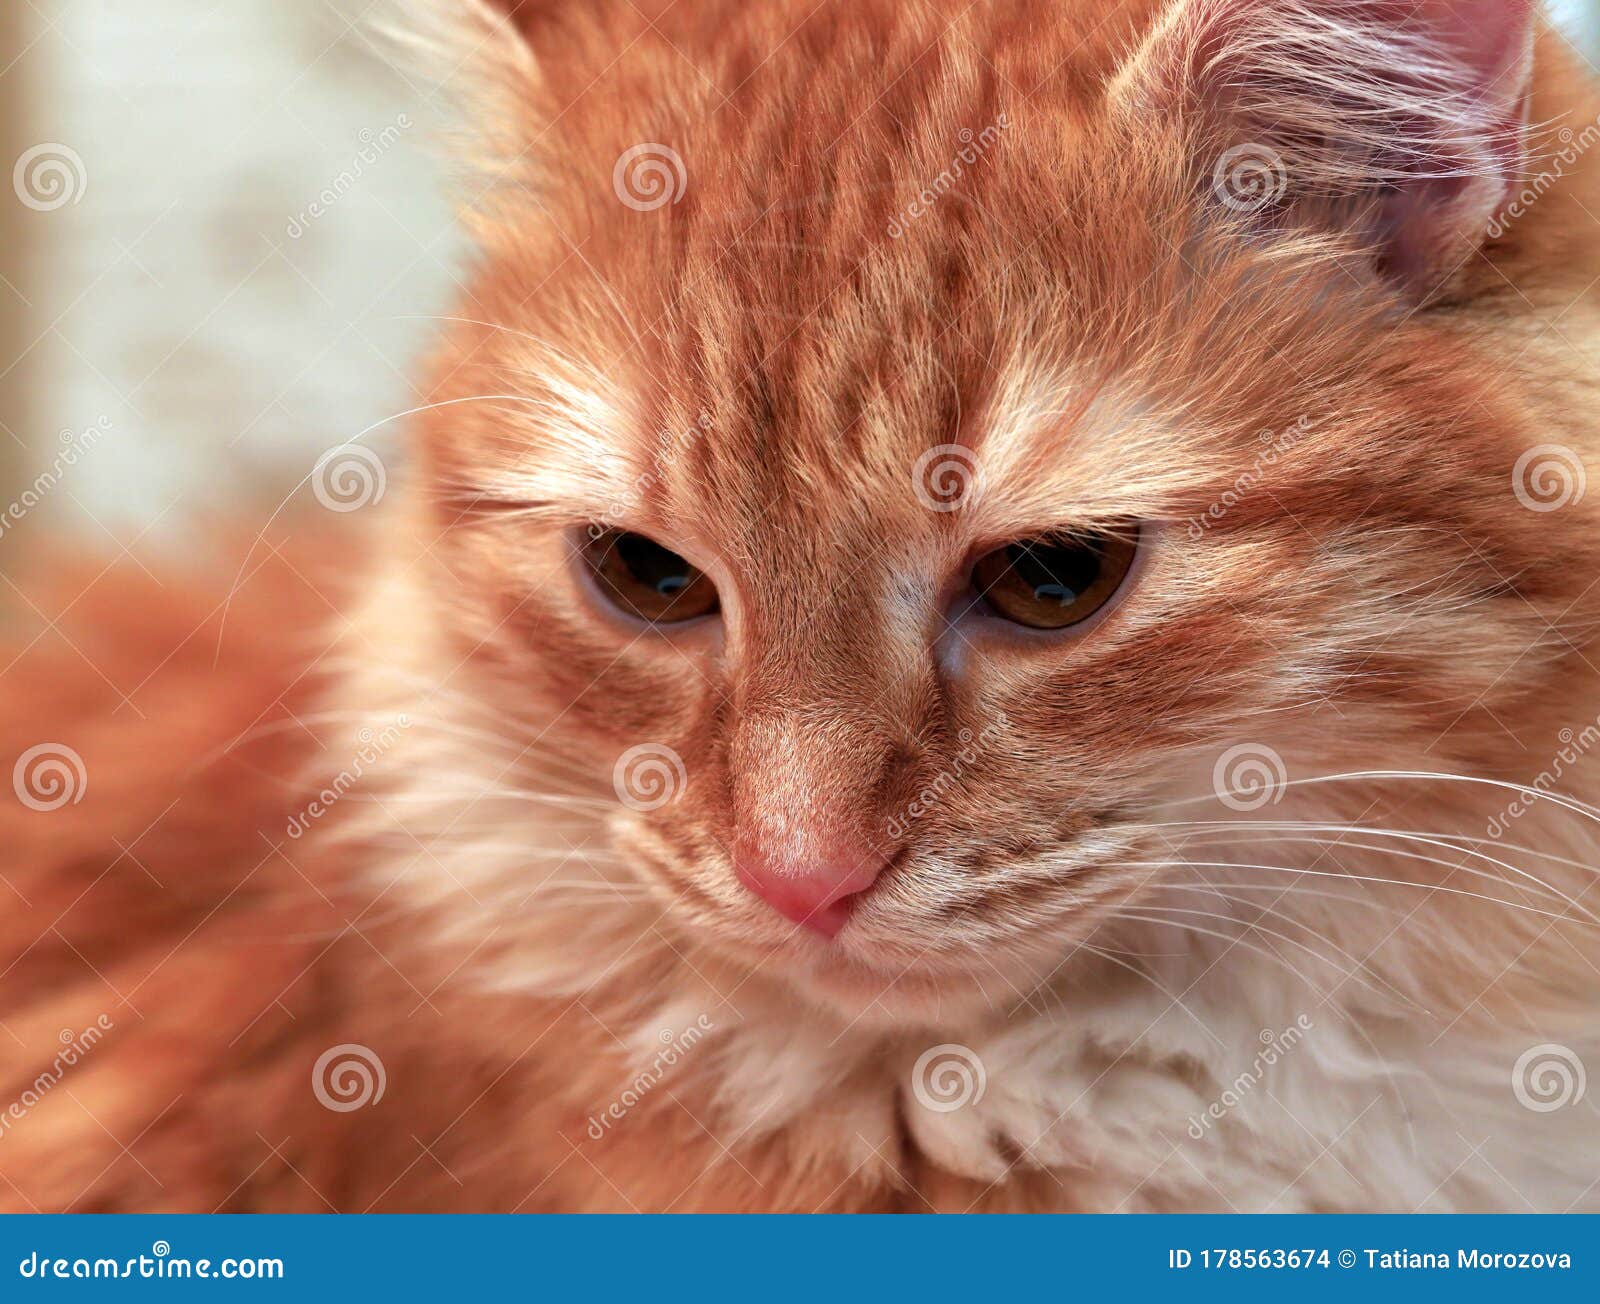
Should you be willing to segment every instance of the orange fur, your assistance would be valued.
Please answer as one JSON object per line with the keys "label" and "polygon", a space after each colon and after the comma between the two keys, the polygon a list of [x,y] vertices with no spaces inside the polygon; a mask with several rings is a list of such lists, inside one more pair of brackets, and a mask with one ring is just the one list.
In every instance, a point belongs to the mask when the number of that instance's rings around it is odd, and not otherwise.
{"label": "orange fur", "polygon": [[[878,0],[516,7],[527,46],[476,4],[467,73],[491,113],[467,213],[482,259],[432,372],[413,491],[390,519],[334,641],[328,575],[276,550],[237,593],[176,577],[155,589],[123,566],[80,588],[57,578],[39,609],[72,625],[31,646],[0,682],[6,759],[37,741],[62,739],[83,755],[88,794],[44,814],[0,802],[0,1091],[16,1095],[56,1053],[60,1031],[111,1019],[102,1043],[0,1138],[0,1205],[24,1209],[1202,1209],[1219,1190],[1161,1166],[1125,1181],[1107,1157],[1157,1125],[1081,1117],[1112,1069],[1128,1069],[1090,1012],[1131,1008],[1144,981],[1208,1009],[1262,997],[1241,959],[1199,957],[1217,903],[1188,893],[1296,851],[1248,842],[1208,879],[1204,834],[1153,828],[1206,789],[1212,761],[1231,742],[1271,738],[1300,778],[1354,770],[1440,770],[1520,783],[1561,727],[1600,710],[1593,659],[1600,565],[1592,499],[1546,515],[1521,510],[1511,469],[1525,448],[1560,442],[1591,456],[1595,169],[1585,161],[1494,242],[1465,235],[1482,171],[1502,156],[1505,116],[1428,123],[1424,163],[1440,163],[1457,129],[1486,135],[1483,155],[1447,161],[1470,182],[1429,230],[1428,259],[1387,238],[1381,187],[1411,183],[1417,155],[1349,164],[1362,136],[1307,145],[1303,120],[1279,137],[1291,188],[1281,209],[1246,221],[1207,197],[1215,154],[1264,115],[1287,115],[1293,78],[1243,106],[1209,90],[1196,43],[1234,6],[1197,3],[1203,21],[1167,24],[1142,0],[967,5]],[[1537,1008],[1552,1024],[1594,1007],[1583,866],[1540,864],[1555,909],[1533,917],[1461,897],[1477,862],[1389,865],[1338,908],[1292,898],[1290,920],[1229,904],[1238,937],[1359,1007],[1361,1035],[1405,1043],[1409,1021],[1440,1011],[1446,1049]],[[1126,597],[1091,631],[1051,648],[966,629],[937,618],[973,552],[1067,524],[1164,523]],[[880,842],[897,858],[835,944],[798,935],[734,879],[730,848],[801,827]],[[620,519],[697,561],[723,591],[723,622],[672,635],[639,634],[594,609],[571,567],[572,530]],[[918,1114],[903,1085],[920,1050],[962,1036],[1043,1064],[1067,1042],[1091,1084],[1046,1109],[1023,1071],[990,1089],[1012,1111],[1003,1126]],[[1312,819],[1473,834],[1505,796],[1455,784],[1353,783],[1282,809]],[[682,201],[642,213],[617,201],[612,162],[640,142],[670,142],[688,169]],[[987,488],[970,511],[927,512],[912,490],[912,468],[936,444],[973,447]],[[383,1098],[349,1114],[327,1110],[310,1087],[319,1055],[353,1042],[381,1059]],[[617,805],[612,767],[641,742],[669,746],[685,768],[681,796],[640,813]],[[1600,103],[1550,36],[1537,44],[1531,121],[1592,122]],[[704,1015],[716,1030],[596,1140],[592,1122],[648,1062],[653,1044]],[[1203,1103],[1215,1074],[1179,1036],[1140,1048],[1137,1087]],[[282,831],[358,748],[357,734],[405,718],[393,748],[301,838]],[[1261,449],[1260,431],[1308,429],[1267,478],[1186,545],[1184,527],[1229,493]],[[906,206],[993,126],[981,158],[910,221]],[[1390,1197],[1332,1176],[1307,1207],[1370,1207]],[[1353,931],[1372,907],[1400,915],[1428,888],[1423,918]],[[1552,906],[1524,881],[1501,884],[1513,906]],[[1029,1031],[1027,1016],[1082,1011],[1054,1033]],[[942,799],[905,827],[901,813],[931,784]],[[1193,965],[1162,949],[1187,917]]]}

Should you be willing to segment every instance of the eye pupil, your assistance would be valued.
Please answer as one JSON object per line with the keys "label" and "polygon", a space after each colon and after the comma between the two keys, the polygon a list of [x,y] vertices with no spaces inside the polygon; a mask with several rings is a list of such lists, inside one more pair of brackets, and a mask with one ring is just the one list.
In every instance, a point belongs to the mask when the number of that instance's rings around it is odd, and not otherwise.
{"label": "eye pupil", "polygon": [[691,565],[680,556],[642,535],[624,532],[617,537],[616,547],[626,567],[635,580],[654,589],[659,595],[669,597],[688,585],[696,573]]}
{"label": "eye pupil", "polygon": [[708,578],[682,556],[640,533],[613,530],[591,531],[584,548],[585,559],[602,595],[613,605],[630,614],[653,623],[678,623],[714,611],[718,605],[715,587]]}
{"label": "eye pupil", "polygon": [[1017,624],[1046,629],[1064,628],[1085,619],[1111,599],[1130,567],[1136,550],[1136,530],[1092,535],[1024,540],[992,551],[979,559],[972,571],[972,586],[992,613]]}

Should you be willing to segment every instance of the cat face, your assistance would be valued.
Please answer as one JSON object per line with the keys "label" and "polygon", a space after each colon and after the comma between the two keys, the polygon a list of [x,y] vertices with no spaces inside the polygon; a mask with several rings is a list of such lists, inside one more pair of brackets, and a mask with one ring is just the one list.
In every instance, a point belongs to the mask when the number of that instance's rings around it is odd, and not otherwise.
{"label": "cat face", "polygon": [[1218,761],[1244,747],[1296,778],[1442,756],[1483,765],[1495,748],[1492,717],[1531,697],[1530,654],[1541,675],[1570,652],[1549,636],[1582,587],[1546,566],[1553,518],[1519,508],[1512,481],[1519,455],[1545,440],[1536,400],[1454,320],[1420,306],[1414,277],[1455,227],[1438,216],[1458,195],[1412,195],[1421,232],[1348,197],[1296,192],[1293,168],[1270,211],[1227,192],[1225,122],[1163,110],[1166,71],[1193,62],[1149,42],[1133,63],[1121,57],[1150,19],[1116,8],[1041,61],[1038,34],[1062,23],[1054,5],[950,14],[902,5],[840,7],[814,19],[713,7],[618,51],[599,31],[561,36],[536,108],[539,187],[499,186],[479,210],[483,265],[442,359],[423,436],[444,623],[493,684],[486,697],[527,724],[527,764],[583,776],[609,803],[605,836],[687,938],[785,975],[809,995],[850,1010],[920,1011],[1024,994],[1175,857],[1163,827],[1181,803],[1228,797]]}

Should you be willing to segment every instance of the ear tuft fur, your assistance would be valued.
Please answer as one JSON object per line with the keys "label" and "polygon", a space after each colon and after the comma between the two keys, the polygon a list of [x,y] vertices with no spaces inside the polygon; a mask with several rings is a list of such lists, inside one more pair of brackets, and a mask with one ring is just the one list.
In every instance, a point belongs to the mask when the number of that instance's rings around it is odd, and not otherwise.
{"label": "ear tuft fur", "polygon": [[446,108],[449,137],[446,153],[476,185],[518,180],[530,161],[533,134],[529,124],[539,122],[536,100],[541,78],[533,50],[502,4],[481,0],[390,0],[373,25],[396,67],[429,98],[441,101]]}
{"label": "ear tuft fur", "polygon": [[[1117,78],[1115,93],[1132,112],[1178,114],[1201,128],[1198,146],[1220,162],[1205,172],[1222,204],[1238,213],[1285,214],[1357,227],[1380,248],[1387,269],[1407,282],[1430,277],[1480,243],[1495,212],[1525,163],[1527,129],[1524,113],[1531,79],[1533,11],[1529,0],[1201,0],[1180,0]],[[1230,166],[1241,151],[1255,161],[1239,190]]]}

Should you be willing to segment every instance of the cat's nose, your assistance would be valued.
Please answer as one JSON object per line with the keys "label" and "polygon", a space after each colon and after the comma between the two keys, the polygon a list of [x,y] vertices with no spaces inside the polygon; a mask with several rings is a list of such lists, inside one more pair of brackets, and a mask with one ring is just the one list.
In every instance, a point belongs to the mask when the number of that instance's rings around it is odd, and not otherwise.
{"label": "cat's nose", "polygon": [[888,862],[883,854],[864,844],[824,845],[811,854],[797,855],[774,851],[757,844],[740,845],[735,854],[735,874],[744,885],[788,919],[832,939],[842,929],[858,899],[874,883]]}

